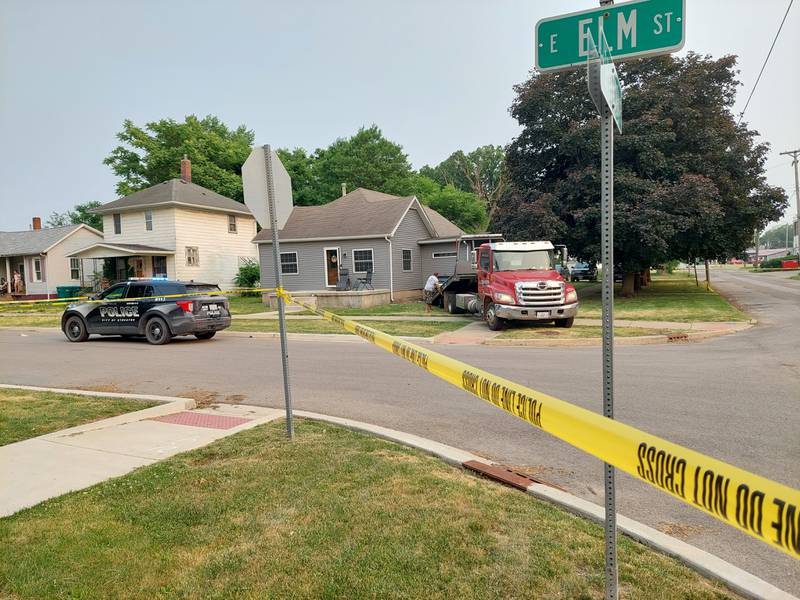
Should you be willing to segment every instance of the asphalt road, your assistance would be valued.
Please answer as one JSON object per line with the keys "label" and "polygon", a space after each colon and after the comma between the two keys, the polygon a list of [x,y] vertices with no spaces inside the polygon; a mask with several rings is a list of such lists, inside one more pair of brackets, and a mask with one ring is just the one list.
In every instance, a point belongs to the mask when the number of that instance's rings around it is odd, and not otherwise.
{"label": "asphalt road", "polygon": [[[761,321],[757,327],[739,334],[691,344],[618,347],[615,353],[616,419],[796,488],[800,482],[800,418],[800,281],[789,281],[786,274],[750,274],[715,269],[712,283]],[[578,496],[602,504],[602,463],[572,447],[356,338],[351,341],[292,341],[290,346],[291,376],[295,407],[374,423],[421,435],[509,464],[536,468],[543,479],[559,484]],[[63,387],[95,387],[163,394],[207,394],[219,400],[281,407],[282,403],[278,341],[222,335],[207,343],[181,339],[165,347],[152,347],[143,342],[110,338],[70,345],[57,331],[5,331],[0,332],[0,382]],[[618,474],[618,512],[658,528],[713,553],[794,594],[800,596],[800,562],[624,474]],[[529,386],[599,412],[602,406],[600,348],[514,348],[471,346],[435,346],[436,350]]]}

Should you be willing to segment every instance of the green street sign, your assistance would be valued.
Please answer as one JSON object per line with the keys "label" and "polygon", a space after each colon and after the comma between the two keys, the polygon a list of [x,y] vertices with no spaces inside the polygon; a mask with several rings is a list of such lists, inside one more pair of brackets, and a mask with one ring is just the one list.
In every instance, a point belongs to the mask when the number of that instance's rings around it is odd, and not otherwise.
{"label": "green street sign", "polygon": [[536,26],[536,41],[535,64],[537,70],[544,72],[584,66],[591,51],[591,39],[598,40],[602,31],[608,41],[611,54],[614,60],[671,53],[681,49],[685,41],[685,0],[636,0],[628,2],[611,5],[540,20]]}

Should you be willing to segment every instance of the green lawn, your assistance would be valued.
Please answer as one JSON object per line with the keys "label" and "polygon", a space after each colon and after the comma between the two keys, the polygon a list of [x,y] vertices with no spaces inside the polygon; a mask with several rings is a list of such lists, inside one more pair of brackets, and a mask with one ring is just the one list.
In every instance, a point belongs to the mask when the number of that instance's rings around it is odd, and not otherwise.
{"label": "green lawn", "polygon": [[55,304],[41,303],[23,303],[15,302],[7,304],[0,304],[0,314],[5,313],[59,314],[63,312],[67,305],[64,303]]}
{"label": "green lawn", "polygon": [[0,388],[0,446],[97,420],[147,408],[158,403],[114,398],[109,398]]}
{"label": "green lawn", "polygon": [[[453,331],[462,327],[469,323],[460,320],[451,322],[405,321],[368,321],[363,324],[389,334],[403,336],[431,337],[444,332]],[[338,325],[322,319],[311,319],[307,320],[287,320],[287,332],[292,333],[343,334],[349,333]],[[242,332],[278,332],[278,320],[234,319],[230,330]]]}
{"label": "green lawn", "polygon": [[260,295],[258,296],[228,296],[230,311],[233,314],[250,314],[263,312],[267,312],[270,310],[269,306],[263,303]]}
{"label": "green lawn", "polygon": [[[338,308],[326,309],[336,314],[344,316],[356,316],[360,315],[375,316],[425,316],[425,304],[421,301],[412,301],[410,302],[394,303],[366,308]],[[447,313],[441,308],[436,306],[432,306],[431,314],[438,316],[447,316]]]}
{"label": "green lawn", "polygon": [[[603,528],[510,488],[477,478],[417,451],[330,425],[297,420],[295,441],[287,442],[282,422],[258,427],[79,492],[53,499],[0,521],[0,596],[15,598],[149,599],[154,598],[338,598],[581,599],[603,598]],[[708,581],[679,562],[620,536],[618,561],[621,598],[706,599],[736,598],[720,584]]]}
{"label": "green lawn", "polygon": [[60,315],[36,314],[20,316],[12,315],[4,315],[0,312],[0,327],[60,327]]}
{"label": "green lawn", "polygon": [[[687,277],[685,273],[677,273],[670,276],[666,275],[653,278],[652,285],[641,289],[634,298],[623,298],[620,294],[621,284],[615,285],[614,317],[618,319],[671,321],[685,322],[704,321],[745,321],[749,319],[747,315],[733,306],[715,291],[707,291],[703,282],[698,288],[693,278]],[[595,287],[579,295],[581,305],[578,317],[587,318],[600,318],[601,312],[600,287]]]}
{"label": "green lawn", "polygon": [[[597,338],[602,338],[602,326],[591,326],[575,325],[570,328],[557,328],[550,324],[534,325],[517,326],[504,330],[498,337],[502,339],[564,339]],[[614,338],[656,335],[665,335],[671,333],[679,333],[675,330],[628,327],[614,327]]]}

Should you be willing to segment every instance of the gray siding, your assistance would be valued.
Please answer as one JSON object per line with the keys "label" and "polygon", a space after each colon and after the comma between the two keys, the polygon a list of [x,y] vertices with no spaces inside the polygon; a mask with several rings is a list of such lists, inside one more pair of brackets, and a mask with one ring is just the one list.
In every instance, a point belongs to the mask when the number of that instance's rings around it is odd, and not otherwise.
{"label": "gray siding", "polygon": [[[418,241],[429,237],[430,235],[418,211],[413,207],[406,214],[392,238],[392,252],[394,283],[394,289],[397,291],[421,289],[429,273],[423,272],[422,253],[422,247],[418,246]],[[412,272],[403,272],[402,265],[402,249],[411,250],[412,258]]]}
{"label": "gray siding", "polygon": [[456,242],[446,242],[442,243],[419,245],[422,256],[422,265],[424,272],[429,275],[435,272],[448,276],[454,273],[456,261],[456,257],[446,258],[433,258],[433,252],[451,252],[456,250]]}
{"label": "gray siding", "polygon": [[[316,242],[280,243],[281,253],[290,252],[297,252],[299,273],[295,275],[283,274],[283,286],[290,291],[326,290],[324,248],[338,247],[340,259],[347,267],[350,273],[351,282],[355,283],[355,279],[365,277],[365,273],[354,274],[353,269],[353,249],[372,248],[374,269],[373,278],[373,287],[378,288],[389,289],[388,243],[382,238],[371,239]],[[259,244],[259,253],[261,269],[261,287],[274,287],[275,283],[272,248],[271,244]]]}

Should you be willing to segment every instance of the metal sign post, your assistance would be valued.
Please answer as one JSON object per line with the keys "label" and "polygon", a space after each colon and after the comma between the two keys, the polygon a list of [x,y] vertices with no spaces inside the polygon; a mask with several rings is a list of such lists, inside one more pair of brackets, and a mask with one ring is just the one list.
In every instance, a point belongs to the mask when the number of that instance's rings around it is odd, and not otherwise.
{"label": "metal sign post", "polygon": [[272,160],[272,153],[270,145],[264,145],[264,155],[266,166],[267,194],[274,263],[276,287],[278,291],[277,297],[281,353],[286,414],[287,434],[290,440],[293,439],[294,431],[293,425],[292,402],[289,374],[287,338],[285,315],[285,301],[283,296],[282,279],[280,264],[280,253],[275,202],[275,191],[274,174]]}
{"label": "metal sign post", "polygon": [[[622,114],[622,96],[621,87],[601,26],[598,32],[598,47],[591,44],[591,53],[588,59],[587,66],[589,92],[601,116],[601,259],[603,267],[602,276],[602,352],[603,374],[603,416],[613,419],[613,336],[614,332],[613,311],[614,296],[613,221],[614,200],[613,191],[614,178],[613,149],[615,123],[621,130]],[[615,470],[612,465],[604,462],[605,512],[605,599],[612,600],[618,599],[618,572],[616,554],[616,525]]]}

